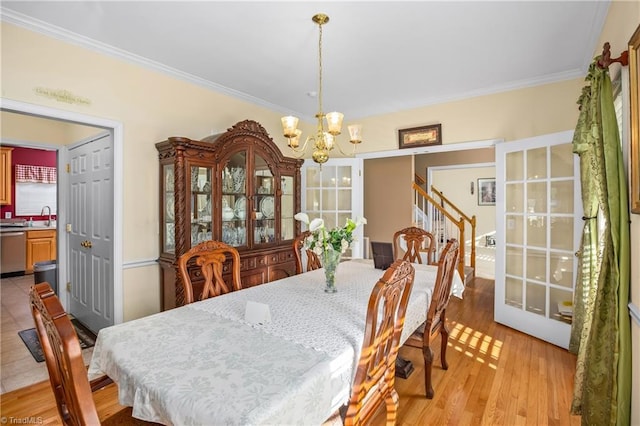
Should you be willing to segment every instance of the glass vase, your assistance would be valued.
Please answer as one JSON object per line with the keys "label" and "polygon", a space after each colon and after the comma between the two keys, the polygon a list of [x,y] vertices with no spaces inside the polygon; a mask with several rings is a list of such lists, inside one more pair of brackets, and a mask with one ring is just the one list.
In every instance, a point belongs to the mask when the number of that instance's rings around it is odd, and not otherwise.
{"label": "glass vase", "polygon": [[324,291],[328,293],[333,293],[337,292],[337,288],[335,282],[335,276],[337,267],[340,262],[341,252],[333,250],[327,250],[323,255],[322,263],[324,268],[326,283],[325,289]]}

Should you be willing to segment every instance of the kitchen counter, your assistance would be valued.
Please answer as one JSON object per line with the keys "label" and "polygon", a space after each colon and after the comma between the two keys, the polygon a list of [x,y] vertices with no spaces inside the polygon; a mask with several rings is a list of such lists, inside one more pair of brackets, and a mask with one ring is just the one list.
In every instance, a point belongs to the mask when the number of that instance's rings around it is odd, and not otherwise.
{"label": "kitchen counter", "polygon": [[49,226],[43,225],[35,225],[30,227],[28,226],[0,226],[0,233],[13,232],[25,231],[42,230],[55,230],[58,228],[54,225]]}

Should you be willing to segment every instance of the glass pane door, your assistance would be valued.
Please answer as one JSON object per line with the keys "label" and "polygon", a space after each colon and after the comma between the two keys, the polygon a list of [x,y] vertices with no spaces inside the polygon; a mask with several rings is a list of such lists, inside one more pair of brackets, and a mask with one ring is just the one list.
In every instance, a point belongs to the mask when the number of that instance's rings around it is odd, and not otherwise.
{"label": "glass pane door", "polygon": [[511,327],[563,347],[568,347],[572,311],[573,289],[577,264],[574,253],[578,246],[580,224],[578,211],[580,194],[577,156],[572,153],[572,131],[496,145],[496,163],[498,195],[496,205],[497,241],[505,244],[498,244],[496,265],[495,320]]}
{"label": "glass pane door", "polygon": [[235,247],[247,245],[247,223],[248,203],[246,194],[247,188],[246,176],[247,162],[247,156],[246,151],[241,151],[232,155],[222,169],[221,184],[222,182],[222,193],[220,211],[222,227],[221,232],[221,237],[223,242]]}
{"label": "glass pane door", "polygon": [[295,221],[294,216],[296,212],[294,210],[294,200],[295,182],[293,176],[281,176],[281,232],[280,240],[291,240],[294,238],[295,228]]}
{"label": "glass pane door", "polygon": [[175,198],[174,187],[175,183],[174,166],[173,164],[167,164],[162,166],[163,168],[164,190],[162,195],[163,197],[163,205],[165,206],[164,217],[164,234],[162,238],[163,244],[163,252],[175,253]]}
{"label": "glass pane door", "polygon": [[[347,218],[354,218],[363,215],[363,196],[362,159],[350,159],[331,159],[321,167],[310,160],[306,160],[302,167],[302,210],[308,214],[310,219],[321,217],[324,221],[327,228],[345,225]],[[359,227],[354,233],[354,240],[350,249],[344,254],[342,258],[362,258],[362,248],[363,228]]]}
{"label": "glass pane door", "polygon": [[212,200],[212,193],[211,182],[212,172],[211,167],[191,166],[191,245],[192,247],[201,242],[212,239],[212,208],[211,204]]}
{"label": "glass pane door", "polygon": [[255,191],[254,198],[255,220],[253,222],[253,240],[254,244],[270,243],[275,241],[276,229],[276,203],[275,196],[276,182],[267,162],[260,155],[255,155],[254,160],[255,164],[254,169],[254,185]]}

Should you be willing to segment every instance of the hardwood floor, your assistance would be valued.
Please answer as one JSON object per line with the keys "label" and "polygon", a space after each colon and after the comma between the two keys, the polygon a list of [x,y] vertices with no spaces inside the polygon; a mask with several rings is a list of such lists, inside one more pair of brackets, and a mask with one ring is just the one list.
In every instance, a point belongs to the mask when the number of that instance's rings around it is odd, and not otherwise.
{"label": "hardwood floor", "polygon": [[[570,406],[572,397],[575,356],[563,349],[493,322],[494,281],[477,278],[466,288],[463,300],[452,297],[447,310],[448,325],[450,336],[447,354],[449,369],[445,371],[441,369],[438,338],[433,346],[434,352],[433,383],[435,395],[431,401],[424,398],[423,363],[421,350],[403,346],[399,353],[413,362],[415,370],[408,380],[396,379],[396,388],[400,397],[398,425],[580,425],[580,416],[570,416]],[[384,425],[384,418],[379,416],[377,424]]]}
{"label": "hardwood floor", "polygon": [[[569,414],[572,393],[575,358],[565,350],[493,322],[493,281],[477,278],[465,291],[464,300],[452,298],[448,310],[450,339],[447,357],[450,367],[446,372],[440,368],[439,340],[436,340],[433,379],[435,395],[431,401],[424,397],[422,350],[406,347],[401,348],[400,354],[414,363],[415,370],[407,380],[396,379],[396,387],[400,396],[400,406],[397,425],[580,425],[580,417]],[[1,416],[8,419],[41,418],[43,424],[60,424],[48,380],[35,385],[3,394],[0,408]],[[117,404],[117,391],[114,384],[93,394],[101,419],[107,419],[124,408]],[[385,425],[382,411],[375,421],[375,425]]]}

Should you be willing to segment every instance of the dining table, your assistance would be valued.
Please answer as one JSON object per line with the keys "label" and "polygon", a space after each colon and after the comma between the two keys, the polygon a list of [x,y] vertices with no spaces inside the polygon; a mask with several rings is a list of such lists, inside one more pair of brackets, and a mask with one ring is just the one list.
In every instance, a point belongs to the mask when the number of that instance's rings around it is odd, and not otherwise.
{"label": "dining table", "polygon": [[[324,269],[319,269],[236,291],[102,329],[98,334],[89,368],[90,377],[107,374],[117,385],[120,404],[133,407],[133,417],[169,425],[320,425],[348,401],[362,346],[368,302],[373,288],[385,271],[375,269],[372,260],[356,259],[343,262],[338,266],[336,276],[337,293],[324,293],[325,281]],[[405,341],[425,320],[437,272],[437,266],[415,264],[415,277],[407,309],[401,342]],[[465,285],[456,271],[451,295],[462,297]],[[259,316],[254,315],[256,306],[261,307]]]}

